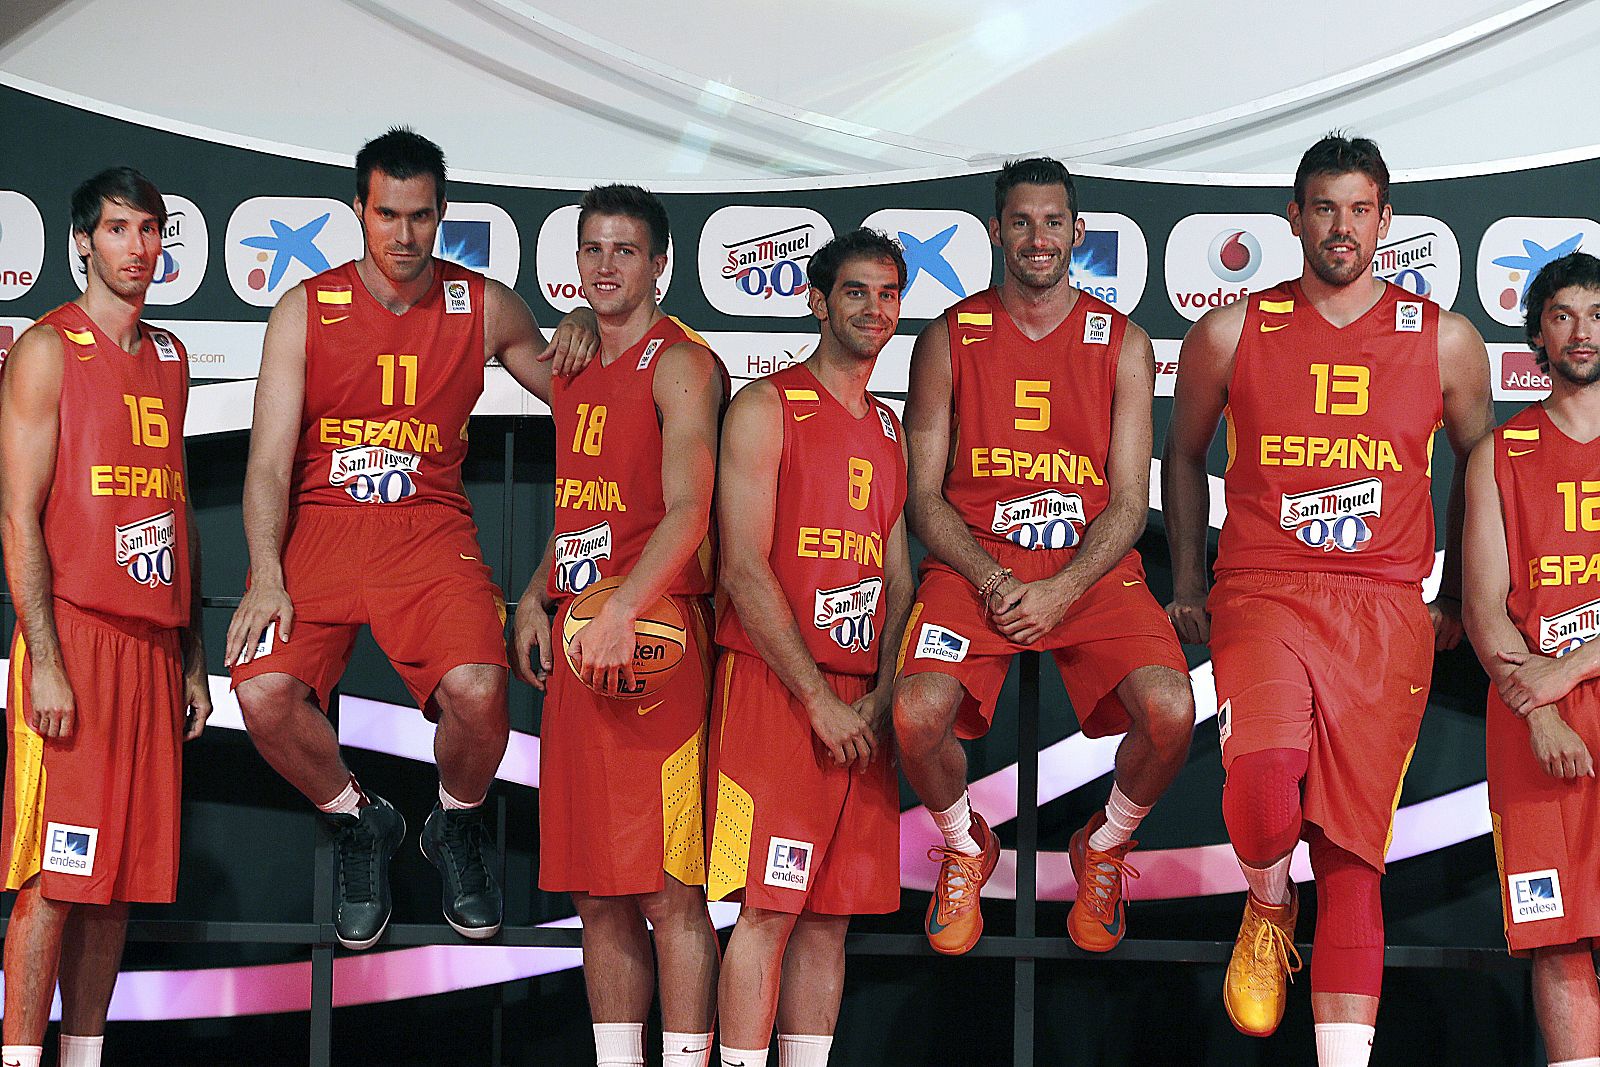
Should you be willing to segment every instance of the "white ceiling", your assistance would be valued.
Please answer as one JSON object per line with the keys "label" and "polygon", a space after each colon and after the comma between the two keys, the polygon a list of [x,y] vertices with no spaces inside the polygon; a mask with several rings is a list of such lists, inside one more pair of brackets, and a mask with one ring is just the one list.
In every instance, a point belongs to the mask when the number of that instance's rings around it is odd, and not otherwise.
{"label": "white ceiling", "polygon": [[880,0],[876,3],[691,0],[597,4],[584,0],[5,0],[0,6],[0,75],[13,84],[113,106],[169,127],[196,126],[248,142],[270,142],[309,156],[347,159],[360,143],[392,123],[406,122],[443,144],[455,170],[572,187],[625,176],[665,190],[812,177],[829,184],[991,167],[999,157],[1045,150],[1082,163],[1194,172],[1289,173],[1304,146],[1334,125],[1377,138],[1399,173],[1583,150],[1600,143],[1600,111],[1593,107],[1593,79],[1600,53],[1600,2],[1585,0],[1353,0],[1314,6],[1271,0],[989,0]]}

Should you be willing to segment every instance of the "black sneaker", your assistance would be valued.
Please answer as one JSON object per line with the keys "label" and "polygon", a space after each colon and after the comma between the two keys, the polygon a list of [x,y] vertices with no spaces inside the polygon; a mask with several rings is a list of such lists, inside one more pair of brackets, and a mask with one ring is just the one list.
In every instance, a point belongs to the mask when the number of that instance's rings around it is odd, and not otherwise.
{"label": "black sneaker", "polygon": [[500,930],[503,914],[503,894],[493,871],[499,862],[480,808],[448,811],[436,805],[426,821],[418,840],[424,856],[438,869],[443,881],[443,914],[449,924],[462,936],[475,940],[493,937]]}
{"label": "black sneaker", "polygon": [[358,814],[334,814],[325,816],[336,832],[336,892],[334,922],[338,942],[349,949],[367,949],[378,941],[389,921],[392,905],[388,874],[389,859],[405,836],[406,826],[403,818],[386,800],[368,793],[370,803],[360,809]]}

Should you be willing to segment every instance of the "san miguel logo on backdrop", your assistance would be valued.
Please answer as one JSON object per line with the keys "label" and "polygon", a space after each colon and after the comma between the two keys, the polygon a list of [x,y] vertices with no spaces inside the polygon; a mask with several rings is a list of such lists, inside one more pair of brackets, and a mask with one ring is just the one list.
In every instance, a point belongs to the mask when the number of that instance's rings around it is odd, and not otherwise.
{"label": "san miguel logo on backdrop", "polygon": [[835,236],[831,226],[821,214],[809,208],[768,206],[733,205],[719,209],[708,218],[699,238],[698,262],[701,285],[709,303],[721,313],[734,316],[799,317],[810,315],[806,272],[812,255]]}
{"label": "san miguel logo on backdrop", "polygon": [[1451,308],[1459,290],[1461,266],[1459,244],[1453,232],[1445,223],[1431,216],[1393,215],[1388,235],[1377,245],[1372,264],[1372,272],[1378,277],[1391,282],[1418,296],[1427,298],[1447,309]]}
{"label": "san miguel logo on backdrop", "polygon": [[[577,267],[579,205],[574,204],[557,208],[546,218],[539,231],[536,248],[536,268],[540,294],[550,306],[559,312],[566,313],[586,304]],[[674,244],[669,235],[666,266],[656,285],[656,298],[658,303],[664,299],[671,283],[674,264]]]}

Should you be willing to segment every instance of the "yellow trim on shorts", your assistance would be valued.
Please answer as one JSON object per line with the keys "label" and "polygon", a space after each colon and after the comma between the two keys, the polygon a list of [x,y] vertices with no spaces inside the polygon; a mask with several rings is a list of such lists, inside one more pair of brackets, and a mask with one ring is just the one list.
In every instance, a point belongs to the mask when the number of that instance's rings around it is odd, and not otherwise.
{"label": "yellow trim on shorts", "polygon": [[42,841],[46,775],[43,759],[44,741],[26,722],[26,705],[22,680],[27,656],[27,646],[19,624],[14,640],[11,663],[12,685],[10,700],[13,717],[9,755],[13,776],[13,808],[16,819],[5,889],[18,890],[42,870]]}
{"label": "yellow trim on shorts", "polygon": [[663,870],[685,885],[702,886],[706,880],[703,802],[703,774],[706,727],[703,722],[700,728],[662,766],[662,793],[664,828]]}
{"label": "yellow trim on shorts", "polygon": [[748,874],[748,863],[753,831],[754,804],[751,795],[725,774],[719,774],[717,810],[711,849],[708,894],[709,900],[722,900],[731,893],[746,888]]}
{"label": "yellow trim on shorts", "polygon": [[1499,894],[1502,907],[1502,922],[1503,932],[1509,946],[1509,931],[1511,923],[1509,892],[1504,855],[1502,823],[1500,815],[1491,810],[1492,835],[1499,885]]}
{"label": "yellow trim on shorts", "polygon": [[720,702],[714,702],[713,707],[720,706],[721,710],[721,717],[717,725],[719,745],[725,740],[725,727],[729,714],[729,701],[731,693],[731,684],[734,667],[734,656],[730,654],[724,654],[723,659],[724,666]]}
{"label": "yellow trim on shorts", "polygon": [[1406,775],[1415,752],[1415,742],[1408,751],[1402,766],[1391,807],[1391,814],[1382,855],[1380,857],[1380,862],[1384,861],[1391,845],[1394,831],[1395,814],[1398,809]]}
{"label": "yellow trim on shorts", "polygon": [[915,604],[905,627],[897,656],[895,675],[897,679],[902,673],[910,642],[912,641],[916,625],[924,608],[924,604],[919,601]]}

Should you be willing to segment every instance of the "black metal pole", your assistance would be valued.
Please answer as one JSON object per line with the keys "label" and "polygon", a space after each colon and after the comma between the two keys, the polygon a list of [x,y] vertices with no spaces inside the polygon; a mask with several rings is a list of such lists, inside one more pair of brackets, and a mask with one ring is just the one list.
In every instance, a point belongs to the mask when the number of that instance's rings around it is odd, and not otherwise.
{"label": "black metal pole", "polygon": [[[1016,936],[1026,946],[1035,938],[1037,925],[1038,767],[1040,657],[1038,653],[1029,651],[1021,655],[1018,707],[1017,768],[1017,815],[1015,896]],[[1035,1056],[1035,1018],[1037,962],[1029,947],[1015,959],[1014,1062],[1018,1067],[1032,1067]]]}

